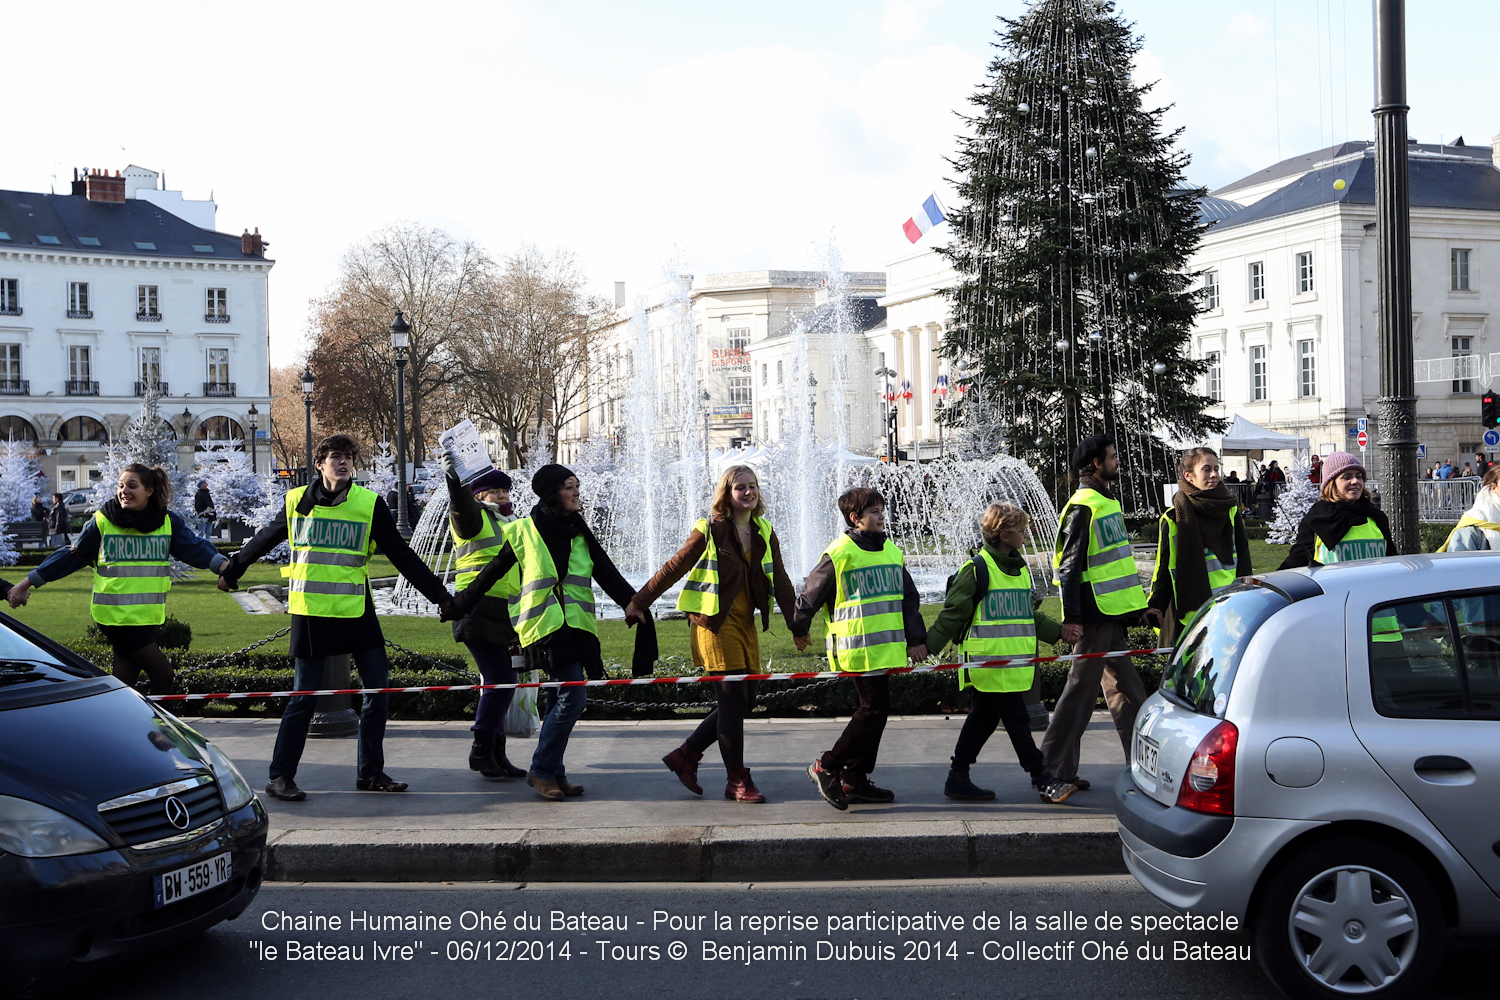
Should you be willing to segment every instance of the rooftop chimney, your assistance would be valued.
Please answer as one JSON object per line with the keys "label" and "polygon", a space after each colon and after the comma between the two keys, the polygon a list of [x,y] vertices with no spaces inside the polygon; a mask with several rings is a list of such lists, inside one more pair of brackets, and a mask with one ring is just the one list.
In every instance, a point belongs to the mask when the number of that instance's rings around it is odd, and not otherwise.
{"label": "rooftop chimney", "polygon": [[625,282],[621,281],[614,282],[614,304],[616,308],[622,308],[625,304]]}
{"label": "rooftop chimney", "polygon": [[78,168],[73,168],[73,178],[71,184],[71,195],[76,196],[86,196],[86,181],[80,177]]}
{"label": "rooftop chimney", "polygon": [[266,245],[256,226],[254,233],[245,230],[242,236],[242,253],[249,255],[262,256]]}
{"label": "rooftop chimney", "polygon": [[120,203],[125,202],[125,179],[116,171],[112,177],[108,171],[98,171],[90,169],[87,174],[85,182],[85,193],[88,200],[97,202]]}

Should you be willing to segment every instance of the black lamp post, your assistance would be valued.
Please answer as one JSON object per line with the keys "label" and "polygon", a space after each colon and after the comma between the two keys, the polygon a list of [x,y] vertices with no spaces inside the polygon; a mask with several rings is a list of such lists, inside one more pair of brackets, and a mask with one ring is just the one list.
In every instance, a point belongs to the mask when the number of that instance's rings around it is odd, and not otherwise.
{"label": "black lamp post", "polygon": [[314,479],[315,471],[313,452],[311,418],[311,410],[313,402],[314,378],[309,367],[306,367],[301,377],[301,387],[304,395],[305,417],[306,477],[306,484],[310,487]]}
{"label": "black lamp post", "polygon": [[704,433],[703,437],[705,468],[706,474],[711,473],[710,454],[709,444],[710,446],[711,397],[706,388],[700,388],[699,398],[703,405],[704,411]]}
{"label": "black lamp post", "polygon": [[252,474],[258,474],[257,463],[257,423],[258,411],[253,402],[248,411],[248,416],[250,431],[251,468]]}
{"label": "black lamp post", "polygon": [[815,444],[817,439],[815,422],[816,402],[815,394],[811,391],[817,387],[818,383],[814,375],[810,371],[807,377],[807,384],[809,388],[809,429],[812,440]]}
{"label": "black lamp post", "polygon": [[390,341],[395,357],[397,381],[396,387],[397,421],[398,508],[397,517],[398,530],[403,538],[409,538],[412,532],[409,521],[406,470],[406,438],[404,408],[404,369],[407,363],[407,352],[409,345],[410,326],[405,319],[401,310],[397,308],[394,320],[390,327]]}
{"label": "black lamp post", "polygon": [[897,377],[897,372],[887,367],[882,367],[875,370],[875,374],[885,377],[885,392],[882,398],[883,417],[886,424],[887,456],[891,464],[897,464],[897,458],[895,437],[896,411],[892,397],[891,384],[890,379]]}

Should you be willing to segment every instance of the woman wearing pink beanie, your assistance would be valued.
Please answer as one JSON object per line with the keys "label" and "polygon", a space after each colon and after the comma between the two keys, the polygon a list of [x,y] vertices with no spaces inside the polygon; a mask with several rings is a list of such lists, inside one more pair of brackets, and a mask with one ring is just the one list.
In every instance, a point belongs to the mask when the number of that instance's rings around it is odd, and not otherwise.
{"label": "woman wearing pink beanie", "polygon": [[1323,482],[1320,497],[1304,515],[1289,554],[1281,565],[1282,569],[1313,565],[1323,565],[1399,554],[1392,540],[1387,517],[1373,502],[1365,485],[1366,471],[1357,458],[1347,452],[1337,451],[1323,459]]}

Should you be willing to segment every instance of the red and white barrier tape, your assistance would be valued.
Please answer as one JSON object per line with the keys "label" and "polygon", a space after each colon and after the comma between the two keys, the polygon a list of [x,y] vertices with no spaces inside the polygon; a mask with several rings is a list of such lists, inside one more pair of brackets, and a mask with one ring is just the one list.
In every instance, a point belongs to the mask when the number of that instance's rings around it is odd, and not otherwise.
{"label": "red and white barrier tape", "polygon": [[480,684],[252,692],[150,695],[150,701],[169,701],[222,700],[348,694],[382,694],[541,688],[627,686],[710,683],[720,681],[819,679],[955,670],[960,668],[1021,666],[1041,663],[1141,655],[1170,654],[1175,650],[1171,647],[1046,656],[997,658],[980,662],[915,665],[868,672],[817,671],[719,675],[709,674],[690,676],[604,679],[598,680],[526,682],[503,684]]}

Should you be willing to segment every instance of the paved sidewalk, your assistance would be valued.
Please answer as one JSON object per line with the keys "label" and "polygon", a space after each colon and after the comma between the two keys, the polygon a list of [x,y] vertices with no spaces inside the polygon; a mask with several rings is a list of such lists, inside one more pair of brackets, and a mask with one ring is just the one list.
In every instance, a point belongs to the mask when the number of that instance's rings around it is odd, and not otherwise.
{"label": "paved sidewalk", "polygon": [[[467,769],[468,722],[392,722],[386,736],[387,771],[412,789],[398,795],[356,792],[353,739],[310,740],[297,779],[310,796],[299,804],[261,797],[272,818],[271,877],[283,881],[520,880],[752,880],[814,878],[914,878],[1053,873],[1088,874],[1124,871],[1113,818],[1112,786],[1124,763],[1109,714],[1100,712],[1084,738],[1082,772],[1094,785],[1059,806],[1038,801],[1002,729],[992,736],[971,777],[998,794],[995,802],[961,803],[942,796],[942,785],[963,716],[893,718],[885,733],[875,780],[896,792],[897,802],[836,811],[822,801],[803,769],[834,741],[845,720],[756,720],[746,723],[747,763],[770,803],[752,806],[723,799],[724,770],[713,748],[700,766],[701,799],[682,787],[660,761],[697,723],[684,721],[582,722],[576,728],[566,756],[569,780],[587,787],[584,797],[546,802],[521,780],[486,780]],[[254,786],[262,789],[279,720],[189,720],[236,761]],[[509,757],[521,768],[527,765],[536,740],[508,740]]]}

